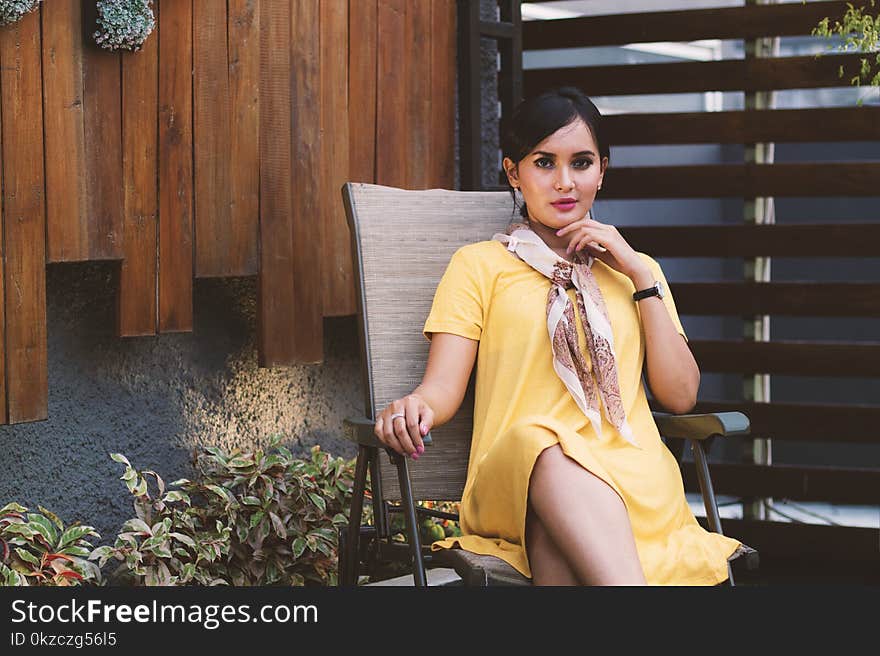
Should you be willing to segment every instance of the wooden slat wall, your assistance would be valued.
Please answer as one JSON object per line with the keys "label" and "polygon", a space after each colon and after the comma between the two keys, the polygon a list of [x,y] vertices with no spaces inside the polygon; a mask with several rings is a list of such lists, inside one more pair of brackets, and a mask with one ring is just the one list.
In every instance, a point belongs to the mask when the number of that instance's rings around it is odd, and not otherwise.
{"label": "wooden slat wall", "polygon": [[661,257],[745,257],[768,256],[793,257],[880,257],[880,222],[874,223],[819,223],[752,225],[697,225],[633,226],[621,227],[620,231],[634,248]]}
{"label": "wooden slat wall", "polygon": [[320,19],[321,128],[324,135],[334,135],[321,141],[321,157],[324,173],[321,182],[318,208],[321,214],[323,255],[323,315],[328,316],[349,315],[356,312],[350,243],[340,189],[349,176],[349,111],[357,111],[349,106],[348,89],[349,72],[348,65],[349,17],[348,0],[324,0],[319,3]]}
{"label": "wooden slat wall", "polygon": [[[0,174],[6,197],[2,218],[6,267],[0,279],[0,423],[40,418],[47,414],[44,263],[107,260],[119,263],[117,330],[120,336],[142,336],[193,329],[193,277],[258,275],[260,362],[267,366],[320,362],[323,358],[323,318],[356,312],[351,246],[339,189],[350,180],[423,188],[454,187],[455,75],[456,71],[455,0],[282,0],[270,3],[257,0],[158,0],[152,4],[158,25],[139,52],[108,52],[94,44],[95,2],[52,0],[17,25],[0,28],[0,47],[12,61],[27,51],[18,40],[26,29],[38,51],[24,74],[3,64],[1,119],[36,126],[30,131],[0,132]],[[26,212],[28,219],[10,222],[11,212]]]}
{"label": "wooden slat wall", "polygon": [[193,89],[194,115],[193,119],[195,192],[194,196],[196,245],[195,254],[195,271],[198,276],[221,275],[225,269],[225,258],[235,250],[235,227],[231,222],[231,170],[234,165],[230,160],[231,131],[230,94],[228,68],[226,3],[213,0],[193,0]]}
{"label": "wooden slat wall", "polygon": [[869,317],[880,318],[880,283],[837,283],[793,282],[747,283],[725,282],[717,283],[693,282],[675,284],[675,303],[679,314],[741,316],[760,315],[815,316],[838,317]]}
{"label": "wooden slat wall", "polygon": [[820,442],[842,442],[864,444],[877,443],[880,438],[876,430],[866,430],[865,426],[876,426],[880,420],[880,406],[849,404],[783,403],[700,400],[693,412],[720,412],[741,411],[750,418],[751,435],[758,437],[771,437],[778,440]]}
{"label": "wooden slat wall", "polygon": [[405,122],[401,118],[406,115],[406,73],[401,65],[406,59],[410,51],[406,42],[406,24],[405,15],[408,4],[403,0],[378,0],[378,47],[377,79],[382,81],[383,90],[377,96],[376,139],[376,183],[384,185],[406,187],[407,173]]}
{"label": "wooden slat wall", "polygon": [[[293,72],[292,155],[292,202],[293,220],[292,233],[294,256],[292,272],[293,306],[296,310],[293,334],[293,359],[302,362],[319,362],[323,356],[324,276],[333,274],[325,263],[323,248],[319,248],[326,230],[323,220],[319,220],[325,198],[319,197],[313,191],[321,189],[322,171],[321,163],[322,149],[321,115],[322,111],[322,78],[320,64],[320,12],[318,0],[293,0],[291,9],[291,64]],[[375,73],[369,76],[375,86]],[[326,135],[323,139],[330,139],[332,135]],[[328,200],[332,202],[335,197],[331,195]]]}
{"label": "wooden slat wall", "polygon": [[[839,54],[820,57],[800,56],[760,59],[673,63],[580,67],[525,71],[524,79],[528,94],[537,93],[554,87],[573,84],[589,90],[594,96],[634,94],[678,93],[712,91],[755,91],[775,89],[815,88],[841,86],[843,80],[847,81],[859,72],[861,55],[857,54]],[[842,80],[837,71],[842,67],[845,71]]]}
{"label": "wooden slat wall", "polygon": [[89,259],[88,209],[86,203],[85,149],[83,89],[83,40],[82,14],[78,0],[60,0],[42,5],[44,107],[48,262],[80,261]]}
{"label": "wooden slat wall", "polygon": [[454,104],[450,100],[454,97],[456,87],[455,76],[457,59],[456,24],[456,0],[435,0],[432,4],[431,77],[430,91],[432,95],[431,108],[433,121],[431,135],[429,166],[431,173],[427,182],[428,186],[453,189],[455,185],[455,157],[454,144],[449,135],[454,134],[456,121]]}
{"label": "wooden slat wall", "polygon": [[82,2],[84,40],[83,51],[83,126],[85,149],[85,171],[88,249],[88,260],[122,259],[123,253],[122,219],[123,215],[121,87],[121,54],[109,52],[98,47],[90,39],[97,11],[94,3]]}
{"label": "wooden slat wall", "polygon": [[158,325],[161,332],[191,331],[193,323],[192,298],[193,256],[193,214],[192,47],[192,0],[173,0],[160,3],[158,16],[159,66],[159,204]]}
{"label": "wooden slat wall", "polygon": [[158,60],[159,48],[157,39],[149,39],[137,57],[123,57],[122,118],[123,141],[124,235],[124,258],[121,265],[118,298],[118,333],[123,336],[153,335],[157,330],[157,261],[156,254],[158,247]]}
{"label": "wooden slat wall", "polygon": [[[532,50],[611,45],[630,43],[711,39],[738,39],[777,36],[809,35],[813,27],[824,17],[840,20],[846,10],[848,2],[835,1],[798,4],[755,5],[739,7],[621,14],[559,20],[526,22],[523,26],[524,49]],[[868,4],[855,1],[852,5]]]}
{"label": "wooden slat wall", "polygon": [[811,142],[817,140],[816,125],[822,125],[822,141],[851,141],[880,140],[880,107],[874,106],[712,112],[694,112],[670,114],[620,114],[603,117],[603,128],[610,143],[616,145],[647,144],[750,143],[767,141],[784,142]]}
{"label": "wooden slat wall", "polygon": [[[5,216],[0,202],[0,424],[6,424],[8,419],[7,408],[6,379],[7,375],[6,366],[6,335],[5,306],[5,269],[2,265],[5,260],[5,248],[2,237],[5,230]],[[2,68],[3,62],[0,58],[0,158],[2,158],[4,144],[3,140],[2,119],[4,102],[2,92]],[[0,165],[0,190],[3,190],[4,180],[3,166]]]}
{"label": "wooden slat wall", "polygon": [[5,293],[5,364],[6,388],[5,417],[10,422],[32,421],[45,418],[47,410],[47,346],[45,292],[45,221],[42,112],[41,35],[39,14],[28,14],[0,38],[0,104],[2,108],[2,199]]}
{"label": "wooden slat wall", "polygon": [[228,0],[228,72],[231,103],[230,150],[228,156],[220,154],[231,162],[230,184],[231,190],[230,230],[234,237],[230,245],[228,265],[221,275],[256,275],[259,269],[259,126],[260,0]]}
{"label": "wooden slat wall", "polygon": [[880,377],[880,342],[843,343],[833,342],[787,342],[783,341],[761,342],[725,340],[693,340],[689,343],[694,356],[704,371],[724,372],[750,374],[759,373],[799,376]]}
{"label": "wooden slat wall", "polygon": [[[859,68],[860,53],[821,56],[747,57],[739,60],[575,67],[525,71],[526,96],[562,85],[578,85],[591,96],[844,87]],[[751,39],[768,36],[807,35],[822,17],[840,18],[848,2],[807,2],[667,12],[638,13],[531,22],[523,25],[525,51],[700,39]],[[880,196],[880,161],[615,168],[613,164],[605,178],[601,197],[609,199],[755,197]],[[880,107],[855,106],[692,113],[615,114],[604,119],[605,134],[611,146],[678,144],[748,144],[780,142],[880,141]],[[750,258],[768,256],[815,258],[880,257],[880,219],[872,215],[864,223],[843,224],[832,215],[820,224],[784,225],[692,225],[686,216],[674,226],[628,226],[620,230],[634,248],[657,257],[699,257]],[[672,287],[680,314],[753,317],[771,315],[877,318],[880,314],[880,286],[872,282],[677,282]],[[691,340],[689,344],[702,371],[820,377],[880,377],[880,343],[871,335],[856,335],[844,342],[792,341]],[[880,442],[880,404],[815,404],[702,399],[692,412],[742,411],[750,417],[752,439],[876,445]],[[829,468],[734,463],[711,465],[716,492],[750,499],[765,497],[858,504],[876,504],[880,469]],[[724,531],[760,550],[762,563],[798,559],[829,564],[827,559],[877,563],[876,531],[857,527],[819,526],[761,521],[724,520]],[[685,464],[686,490],[697,491],[691,464]]]}
{"label": "wooden slat wall", "polygon": [[406,115],[409,119],[401,125],[406,134],[407,188],[420,189],[426,188],[430,171],[428,162],[433,155],[430,148],[430,132],[418,129],[418,126],[430,124],[431,98],[431,49],[422,46],[430,42],[432,8],[430,3],[408,3],[406,11],[405,36],[404,44],[411,44],[406,59]]}
{"label": "wooden slat wall", "polygon": [[[260,359],[263,366],[290,363],[295,357],[292,327],[296,325],[294,287],[290,283],[294,265],[291,200],[291,77],[291,49],[277,44],[291,44],[291,5],[284,2],[271,2],[260,5],[260,58],[260,189],[261,263],[259,289],[260,293]],[[309,10],[298,4],[297,15],[305,19],[300,12]]]}
{"label": "wooden slat wall", "polygon": [[359,27],[351,32],[357,37],[350,40],[349,95],[350,106],[358,110],[349,112],[349,168],[350,180],[354,182],[374,181],[376,177],[376,118],[377,96],[377,42],[378,38],[377,21],[378,0],[362,0],[350,3],[350,25]]}
{"label": "wooden slat wall", "polygon": [[749,197],[766,196],[875,196],[880,194],[880,162],[857,163],[815,163],[718,165],[617,168],[610,168],[603,181],[602,196],[608,199],[659,198]]}

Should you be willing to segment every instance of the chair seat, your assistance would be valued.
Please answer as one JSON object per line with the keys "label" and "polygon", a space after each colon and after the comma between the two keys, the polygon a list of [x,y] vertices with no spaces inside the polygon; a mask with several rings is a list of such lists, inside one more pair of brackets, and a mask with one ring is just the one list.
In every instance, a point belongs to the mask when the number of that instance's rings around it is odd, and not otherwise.
{"label": "chair seat", "polygon": [[759,565],[759,552],[745,544],[741,544],[728,559],[735,573],[742,570],[750,571],[758,569]]}
{"label": "chair seat", "polygon": [[[458,548],[432,552],[432,563],[453,568],[465,586],[487,586],[491,585],[512,586],[532,585],[531,579],[524,576],[504,560],[494,556],[478,554]],[[735,572],[745,570],[754,570],[758,568],[759,555],[756,550],[742,543],[728,559]]]}
{"label": "chair seat", "polygon": [[458,548],[440,550],[432,553],[432,563],[453,568],[460,578],[465,586],[487,586],[491,585],[510,586],[516,586],[531,585],[531,579],[524,576],[504,560],[494,556],[478,554]]}

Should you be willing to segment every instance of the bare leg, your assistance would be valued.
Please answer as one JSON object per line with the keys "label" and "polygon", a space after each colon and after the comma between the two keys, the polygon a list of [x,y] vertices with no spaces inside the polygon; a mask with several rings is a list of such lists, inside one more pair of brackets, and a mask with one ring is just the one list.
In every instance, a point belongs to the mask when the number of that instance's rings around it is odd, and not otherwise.
{"label": "bare leg", "polygon": [[540,586],[571,586],[581,584],[565,558],[556,545],[533,510],[529,507],[526,523],[526,543],[533,584]]}
{"label": "bare leg", "polygon": [[625,506],[616,492],[603,481],[566,456],[557,444],[544,450],[534,466],[529,485],[529,503],[549,536],[582,584],[591,585],[637,585],[646,583]]}

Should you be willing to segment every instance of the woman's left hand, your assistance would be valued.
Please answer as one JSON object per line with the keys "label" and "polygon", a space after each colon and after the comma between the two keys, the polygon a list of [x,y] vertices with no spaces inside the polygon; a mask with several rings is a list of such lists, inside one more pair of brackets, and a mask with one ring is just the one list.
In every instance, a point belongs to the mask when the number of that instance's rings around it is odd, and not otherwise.
{"label": "woman's left hand", "polygon": [[620,234],[615,226],[607,224],[586,217],[568,225],[556,232],[557,236],[566,236],[570,237],[567,253],[584,250],[610,267],[632,279],[643,277],[648,268],[645,262]]}

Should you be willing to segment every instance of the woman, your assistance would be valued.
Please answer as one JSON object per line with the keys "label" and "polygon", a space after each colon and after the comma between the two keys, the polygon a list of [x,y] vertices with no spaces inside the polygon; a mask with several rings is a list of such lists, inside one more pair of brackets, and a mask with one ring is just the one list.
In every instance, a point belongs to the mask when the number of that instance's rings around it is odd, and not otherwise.
{"label": "woman", "polygon": [[432,341],[423,381],[412,393],[389,404],[376,420],[375,434],[387,447],[416,459],[423,453],[422,435],[452,418],[462,401],[474,361],[477,365],[473,436],[467,480],[461,503],[462,536],[433,543],[432,550],[457,547],[502,558],[538,585],[715,584],[727,579],[727,560],[741,545],[737,540],[703,530],[687,505],[678,463],[661,440],[649,408],[642,379],[643,367],[654,398],[670,412],[685,413],[695,405],[700,376],[659,265],[647,255],[634,251],[613,226],[593,220],[590,210],[608,167],[609,147],[602,137],[600,113],[579,89],[565,87],[524,102],[513,113],[503,141],[503,166],[523,219],[491,240],[468,245],[455,252],[437,289],[423,332]]}

